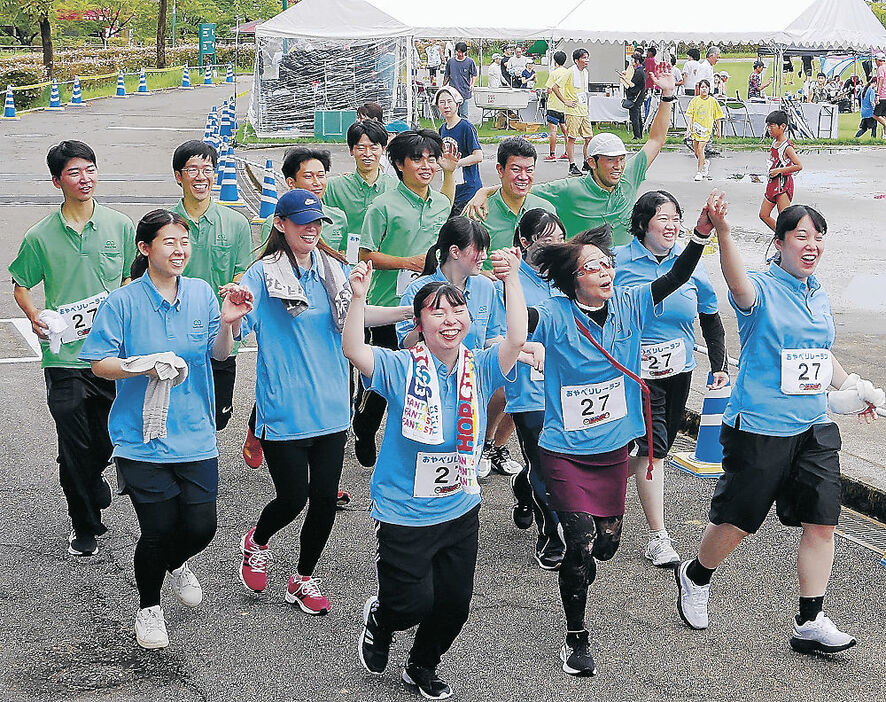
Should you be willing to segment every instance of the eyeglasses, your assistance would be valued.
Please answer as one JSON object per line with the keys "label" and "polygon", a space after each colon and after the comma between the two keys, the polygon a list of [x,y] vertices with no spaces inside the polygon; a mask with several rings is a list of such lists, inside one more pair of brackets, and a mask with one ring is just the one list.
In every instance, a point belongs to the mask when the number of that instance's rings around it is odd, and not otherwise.
{"label": "eyeglasses", "polygon": [[182,168],[181,171],[191,177],[195,177],[199,174],[206,176],[213,176],[216,170],[211,166],[195,167],[197,166],[188,166]]}
{"label": "eyeglasses", "polygon": [[574,273],[574,275],[579,276],[583,275],[585,272],[594,273],[598,273],[604,268],[611,271],[614,267],[614,260],[610,257],[607,256],[599,259],[591,259],[583,263]]}

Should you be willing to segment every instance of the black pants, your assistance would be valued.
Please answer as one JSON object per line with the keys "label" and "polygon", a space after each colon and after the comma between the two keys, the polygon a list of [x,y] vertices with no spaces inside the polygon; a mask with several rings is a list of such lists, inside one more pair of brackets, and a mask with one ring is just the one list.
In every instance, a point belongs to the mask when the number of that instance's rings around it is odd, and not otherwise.
{"label": "black pants", "polygon": [[[360,381],[357,391],[353,424],[353,428],[357,441],[374,441],[386,409],[386,400],[378,394],[365,390]],[[394,325],[384,325],[368,329],[368,342],[375,346],[391,349],[399,348]]]}
{"label": "black pants", "polygon": [[217,432],[223,430],[227,425],[232,415],[232,409],[234,389],[236,374],[236,356],[231,356],[223,361],[217,361],[211,358],[211,365],[213,376],[216,415],[215,419]]}
{"label": "black pants", "polygon": [[376,615],[379,625],[394,631],[401,631],[419,625],[408,660],[416,665],[435,668],[461,631],[468,617],[478,550],[479,505],[464,515],[449,521],[429,526],[413,527],[376,522],[377,552],[376,563],[379,585],[379,606]]}
{"label": "black pants", "polygon": [[263,438],[260,439],[270,474],[275,486],[276,496],[262,511],[253,536],[256,543],[264,546],[273,535],[291,523],[308,504],[308,509],[300,534],[300,549],[297,567],[299,575],[312,576],[332,529],[336,513],[337,492],[342,469],[347,432],[342,432],[300,440],[274,441]]}
{"label": "black pants", "polygon": [[55,422],[58,439],[59,480],[67,501],[69,515],[74,529],[81,535],[101,535],[107,531],[101,520],[101,510],[110,505],[110,495],[107,485],[102,478],[102,473],[109,463],[113,447],[108,432],[108,416],[115,397],[115,382],[98,378],[88,369],[62,368],[45,368],[44,373],[47,390],[47,401],[50,412]]}
{"label": "black pants", "polygon": [[559,520],[549,505],[546,488],[541,471],[538,440],[544,421],[544,411],[518,412],[512,414],[524,462],[524,468],[515,480],[514,491],[530,490],[531,495],[530,499],[534,516],[538,529],[538,538],[536,544],[536,554],[554,556],[564,553],[565,545],[559,531]]}
{"label": "black pants", "polygon": [[135,577],[140,599],[140,608],[159,605],[161,589],[166,572],[179,568],[186,560],[200,552],[211,542],[216,530],[217,521],[215,501],[197,504],[186,504],[180,497],[153,503],[133,503],[138,519],[141,533],[135,549],[134,560]]}
{"label": "black pants", "polygon": [[640,139],[643,134],[643,116],[642,114],[644,101],[642,97],[640,97],[629,110],[629,114],[632,132],[635,139]]}

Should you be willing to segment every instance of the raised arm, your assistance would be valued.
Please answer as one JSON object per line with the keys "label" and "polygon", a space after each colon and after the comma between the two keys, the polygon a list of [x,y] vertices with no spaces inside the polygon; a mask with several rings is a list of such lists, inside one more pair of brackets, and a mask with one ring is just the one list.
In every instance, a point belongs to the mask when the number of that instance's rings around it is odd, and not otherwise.
{"label": "raised arm", "polygon": [[507,375],[515,365],[526,342],[528,330],[528,315],[519,275],[521,255],[514,249],[502,249],[492,252],[491,257],[494,275],[503,282],[505,302],[507,330],[504,340],[499,344],[498,351],[499,363],[502,373]]}
{"label": "raised arm", "polygon": [[654,161],[665,143],[671,120],[672,103],[669,99],[667,102],[664,98],[672,98],[675,93],[674,77],[669,69],[665,71],[660,71],[652,74],[651,78],[654,84],[661,89],[662,99],[650,128],[648,138],[642,149],[646,156],[647,162],[647,168]]}
{"label": "raised arm", "polygon": [[364,333],[365,319],[366,297],[371,280],[372,270],[372,262],[360,262],[353,267],[349,278],[352,291],[352,296],[342,333],[342,347],[344,355],[361,374],[367,377],[372,377],[374,370],[374,356],[371,348],[365,341]]}
{"label": "raised arm", "polygon": [[711,218],[717,233],[720,256],[720,266],[728,287],[737,306],[743,310],[750,310],[756,302],[756,290],[747,275],[737,246],[731,236],[731,230],[725,219],[721,222],[715,221]]}

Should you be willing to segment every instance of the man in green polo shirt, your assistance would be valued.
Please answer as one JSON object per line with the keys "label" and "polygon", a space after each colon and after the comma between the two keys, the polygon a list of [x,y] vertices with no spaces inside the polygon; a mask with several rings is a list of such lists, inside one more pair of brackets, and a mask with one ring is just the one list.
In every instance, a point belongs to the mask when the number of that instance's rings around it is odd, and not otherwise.
{"label": "man in green polo shirt", "polygon": [[[452,204],[450,198],[430,188],[443,156],[442,139],[438,133],[427,129],[399,133],[388,145],[388,155],[400,180],[398,186],[378,196],[368,208],[361,233],[360,259],[371,261],[374,269],[372,282],[367,298],[368,303],[383,306],[398,306],[401,296],[410,282],[421,274],[428,249],[436,242],[440,228],[448,219]],[[368,467],[374,465],[376,456],[375,437],[387,404],[378,394],[358,391],[357,406],[353,422],[356,456],[361,464]],[[398,348],[393,324],[372,328],[370,334],[371,344],[392,349]],[[444,171],[449,184],[453,182],[449,165]]]}
{"label": "man in green polo shirt", "polygon": [[[32,324],[33,331],[40,339],[48,407],[56,425],[60,484],[65,495],[72,524],[68,550],[72,555],[90,556],[98,552],[96,537],[108,531],[101,521],[101,511],[111,504],[111,490],[101,475],[109,463],[113,447],[108,432],[108,417],[115,395],[115,383],[94,376],[89,363],[77,360],[101,300],[128,280],[135,255],[135,230],[129,217],[96,203],[92,197],[98,180],[95,153],[84,142],[70,140],[50,148],[46,159],[54,186],[62,191],[64,201],[60,208],[29,229],[9,270],[13,279],[15,300]],[[41,311],[33,301],[30,290],[42,282],[44,286],[45,310]]]}
{"label": "man in green polo shirt", "polygon": [[330,178],[323,198],[324,212],[330,206],[340,209],[347,215],[347,234],[359,237],[367,210],[378,195],[397,187],[398,179],[381,172],[380,159],[388,142],[387,132],[382,124],[376,120],[368,119],[353,124],[348,128],[346,137],[350,153],[354,159],[356,168],[355,172]]}
{"label": "man in green polo shirt", "polygon": [[[228,207],[221,206],[211,200],[211,186],[218,155],[214,148],[197,139],[180,144],[173,154],[173,169],[175,178],[182,189],[182,198],[172,210],[184,217],[190,224],[191,256],[184,270],[184,276],[204,279],[217,294],[220,287],[232,282],[238,282],[252,262],[252,241],[250,224],[244,215]],[[236,349],[226,361],[211,360],[214,382],[217,430],[223,430],[232,416],[233,395],[236,371]]]}
{"label": "man in green polo shirt", "polygon": [[[289,189],[300,188],[312,192],[317,198],[322,200],[327,189],[327,176],[331,168],[331,156],[328,150],[309,147],[295,146],[286,151],[281,169]],[[341,209],[324,204],[323,211],[333,222],[324,224],[321,233],[322,240],[333,249],[344,252],[347,246],[349,229],[347,216]],[[274,217],[268,217],[261,228],[261,248],[264,248],[273,225]]]}
{"label": "man in green polo shirt", "polygon": [[[596,135],[588,144],[590,172],[580,178],[561,179],[538,185],[533,189],[533,193],[553,204],[566,229],[567,237],[571,237],[585,230],[605,224],[611,225],[614,246],[630,242],[630,218],[639,187],[645,178],[647,170],[659,153],[665,142],[671,117],[671,104],[674,99],[674,79],[669,70],[651,77],[662,92],[661,103],[649,131],[648,140],[636,155],[626,162],[626,151],[623,141],[613,134],[603,133]],[[487,210],[486,200],[489,190],[480,190],[468,205],[467,213],[485,218]]]}

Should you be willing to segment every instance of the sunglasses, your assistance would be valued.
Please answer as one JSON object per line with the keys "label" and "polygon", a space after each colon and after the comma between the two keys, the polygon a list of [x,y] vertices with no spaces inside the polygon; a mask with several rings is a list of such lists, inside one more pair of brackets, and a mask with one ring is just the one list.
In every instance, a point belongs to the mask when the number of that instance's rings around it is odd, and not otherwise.
{"label": "sunglasses", "polygon": [[607,256],[599,259],[591,259],[582,264],[574,273],[574,275],[579,276],[583,275],[585,272],[594,273],[598,273],[604,268],[611,271],[614,267],[614,260],[610,257]]}

